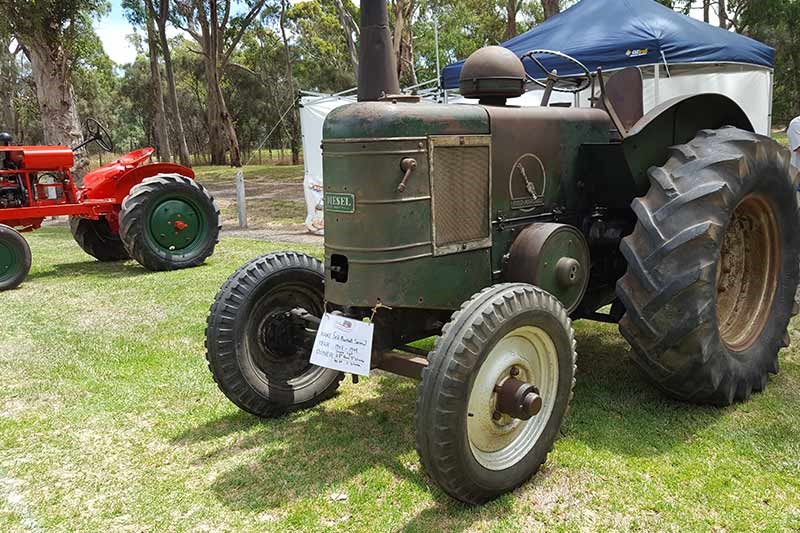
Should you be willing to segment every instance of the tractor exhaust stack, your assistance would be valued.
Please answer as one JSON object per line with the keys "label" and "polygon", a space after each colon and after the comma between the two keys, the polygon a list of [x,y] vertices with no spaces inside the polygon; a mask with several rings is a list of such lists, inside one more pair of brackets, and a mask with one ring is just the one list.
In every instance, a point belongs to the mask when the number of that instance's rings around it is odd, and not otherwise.
{"label": "tractor exhaust stack", "polygon": [[361,4],[360,27],[360,43],[358,82],[358,101],[377,101],[387,95],[395,95],[400,93],[400,89],[395,60],[392,50],[387,9],[385,0],[363,0]]}

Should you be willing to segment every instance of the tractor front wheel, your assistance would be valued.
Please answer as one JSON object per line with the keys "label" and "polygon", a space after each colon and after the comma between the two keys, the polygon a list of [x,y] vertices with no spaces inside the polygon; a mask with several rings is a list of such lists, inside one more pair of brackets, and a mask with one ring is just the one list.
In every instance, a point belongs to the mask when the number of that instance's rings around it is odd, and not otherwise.
{"label": "tractor front wheel", "polygon": [[566,310],[555,297],[531,284],[498,284],[477,294],[453,315],[429,356],[429,366],[423,370],[416,410],[415,425],[417,449],[422,463],[431,477],[453,498],[472,504],[480,504],[516,488],[532,476],[544,462],[555,441],[572,395],[576,358],[574,334]]}
{"label": "tractor front wheel", "polygon": [[88,254],[103,262],[126,260],[130,257],[119,235],[113,232],[107,220],[103,218],[96,220],[73,216],[69,216],[70,229],[77,244]]}
{"label": "tractor front wheel", "polygon": [[722,405],[745,400],[754,392],[764,390],[770,373],[777,373],[779,348],[788,345],[787,325],[795,310],[794,298],[800,276],[798,265],[800,239],[797,195],[789,169],[789,154],[771,138],[732,128],[702,131],[693,141],[673,148],[665,166],[649,170],[651,185],[647,195],[632,202],[638,221],[633,234],[623,240],[621,249],[628,262],[627,272],[617,284],[617,292],[626,309],[619,329],[632,346],[635,359],[650,378],[665,392],[681,400]]}
{"label": "tractor front wheel", "polygon": [[10,290],[19,286],[26,277],[30,269],[32,260],[30,248],[27,242],[21,234],[12,228],[4,225],[0,224],[0,291]]}
{"label": "tractor front wheel", "polygon": [[175,270],[200,265],[213,253],[219,237],[219,213],[210,194],[202,185],[187,177],[176,175],[159,175],[144,180],[133,188],[123,202],[120,217],[120,235],[128,254],[149,270],[158,271]]}
{"label": "tractor front wheel", "polygon": [[291,252],[270,254],[252,261],[235,272],[221,288],[211,308],[206,331],[207,360],[212,374],[220,389],[235,405],[254,415],[267,418],[279,416],[288,411],[312,406],[332,396],[344,377],[341,372],[310,364],[314,335],[309,323],[297,319],[292,310],[302,310],[320,319],[324,311],[324,269],[320,261],[307,255]]}

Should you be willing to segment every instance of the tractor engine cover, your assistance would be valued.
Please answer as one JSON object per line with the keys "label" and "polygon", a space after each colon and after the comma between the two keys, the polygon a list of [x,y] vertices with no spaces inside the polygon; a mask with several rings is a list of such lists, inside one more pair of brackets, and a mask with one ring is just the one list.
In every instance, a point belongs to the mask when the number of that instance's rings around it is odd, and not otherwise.
{"label": "tractor engine cover", "polygon": [[590,267],[589,249],[583,234],[576,228],[570,225],[553,223],[536,223],[525,228],[513,242],[504,269],[504,280],[510,282],[524,282],[540,287],[558,298],[570,314],[578,306],[588,286]]}

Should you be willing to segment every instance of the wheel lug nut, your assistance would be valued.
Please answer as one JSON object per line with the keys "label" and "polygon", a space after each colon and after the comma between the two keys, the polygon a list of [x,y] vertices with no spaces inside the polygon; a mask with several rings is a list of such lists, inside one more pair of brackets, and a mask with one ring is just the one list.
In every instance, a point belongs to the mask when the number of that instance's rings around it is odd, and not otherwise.
{"label": "wheel lug nut", "polygon": [[502,414],[500,412],[496,411],[494,411],[492,415],[492,419],[496,421],[498,421],[502,418]]}
{"label": "wheel lug nut", "polygon": [[510,375],[513,377],[515,377],[519,375],[520,371],[518,367],[514,366],[512,366],[510,370]]}

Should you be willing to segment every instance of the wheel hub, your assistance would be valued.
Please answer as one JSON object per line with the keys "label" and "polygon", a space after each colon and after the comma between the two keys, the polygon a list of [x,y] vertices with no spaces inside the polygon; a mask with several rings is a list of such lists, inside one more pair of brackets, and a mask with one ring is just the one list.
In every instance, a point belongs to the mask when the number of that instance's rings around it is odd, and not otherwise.
{"label": "wheel hub", "polygon": [[477,373],[468,399],[467,430],[470,447],[476,460],[485,467],[494,470],[501,470],[515,464],[530,451],[546,426],[554,407],[558,381],[558,362],[556,349],[550,336],[538,327],[524,326],[513,331],[500,340],[487,356]]}
{"label": "wheel hub", "polygon": [[767,322],[777,286],[780,267],[780,255],[779,234],[771,206],[765,199],[757,196],[749,196],[737,207],[725,233],[717,270],[717,291],[716,302],[720,336],[724,344],[733,351],[742,351],[750,347],[759,337]]}
{"label": "wheel hub", "polygon": [[192,245],[202,230],[200,216],[193,204],[183,199],[169,199],[159,204],[154,210],[150,218],[150,231],[158,245],[171,251],[182,250]]}
{"label": "wheel hub", "polygon": [[[502,415],[506,415],[516,419],[527,420],[536,415],[541,411],[542,405],[542,399],[537,388],[532,384],[520,381],[513,377],[509,377],[496,386],[497,398],[497,411]],[[511,376],[515,375],[516,366],[511,368]]]}

